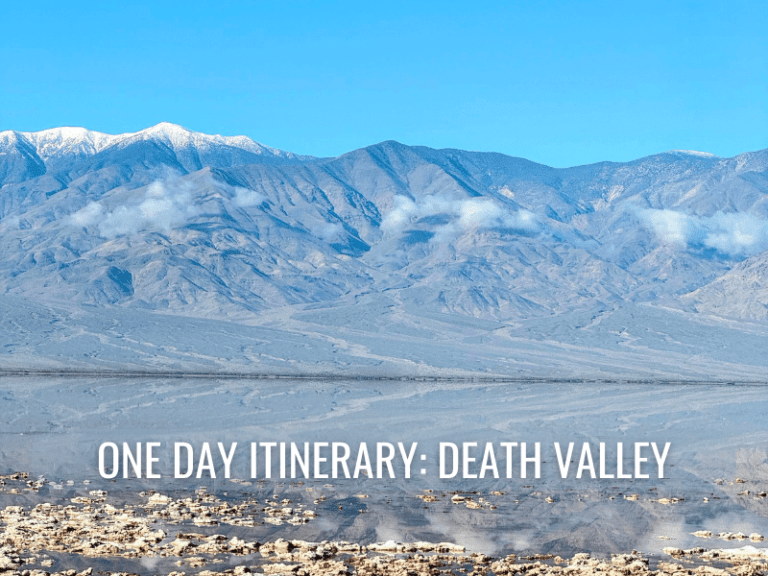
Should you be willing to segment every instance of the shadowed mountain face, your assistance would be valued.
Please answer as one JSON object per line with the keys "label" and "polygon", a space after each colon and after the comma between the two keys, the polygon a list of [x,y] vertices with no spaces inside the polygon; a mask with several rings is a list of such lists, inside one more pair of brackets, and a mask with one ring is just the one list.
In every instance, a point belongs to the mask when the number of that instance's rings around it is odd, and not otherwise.
{"label": "shadowed mountain face", "polygon": [[768,150],[727,158],[680,150],[624,163],[604,163],[559,170],[502,154],[430,149],[386,142],[330,159],[303,157],[262,146],[245,137],[206,136],[167,123],[133,134],[113,136],[70,127],[35,133],[0,132],[0,293],[45,302],[66,302],[257,322],[268,311],[297,306],[303,309],[369,303],[375,309],[372,332],[414,311],[515,323],[616,309],[629,305],[649,305],[764,320],[768,311],[759,294],[766,292],[765,251],[768,247]]}

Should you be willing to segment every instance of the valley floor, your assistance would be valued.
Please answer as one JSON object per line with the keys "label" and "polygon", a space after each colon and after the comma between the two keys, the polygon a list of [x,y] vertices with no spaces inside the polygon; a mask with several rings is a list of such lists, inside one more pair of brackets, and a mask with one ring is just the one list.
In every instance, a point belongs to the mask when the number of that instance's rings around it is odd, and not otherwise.
{"label": "valley floor", "polygon": [[118,307],[91,307],[60,302],[45,303],[5,296],[0,298],[0,329],[4,335],[0,354],[0,373],[38,370],[69,373],[241,375],[246,376],[310,376],[399,378],[430,377],[459,378],[475,377],[619,380],[763,381],[768,373],[768,324],[732,320],[657,306],[632,304],[514,321],[500,321],[424,311],[381,294],[371,294],[356,302],[280,308],[236,319],[212,320]]}

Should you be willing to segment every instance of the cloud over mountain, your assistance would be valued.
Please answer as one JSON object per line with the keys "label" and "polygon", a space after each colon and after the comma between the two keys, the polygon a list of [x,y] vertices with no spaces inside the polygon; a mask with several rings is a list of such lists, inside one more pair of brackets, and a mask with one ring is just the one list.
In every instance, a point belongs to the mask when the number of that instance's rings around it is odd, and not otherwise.
{"label": "cloud over mountain", "polygon": [[660,241],[682,247],[713,249],[726,256],[735,257],[750,256],[768,250],[768,219],[761,218],[748,213],[731,213],[717,212],[711,216],[705,217],[692,216],[675,210],[664,209],[660,210],[643,210],[641,216],[655,232]]}
{"label": "cloud over mountain", "polygon": [[436,227],[436,231],[442,239],[469,231],[483,230],[495,228],[506,228],[530,233],[538,231],[540,225],[533,213],[524,209],[511,211],[494,200],[486,198],[471,198],[459,200],[453,200],[446,197],[434,196],[422,197],[415,201],[405,196],[397,195],[394,199],[394,207],[384,215],[381,225],[382,230],[386,233],[396,233],[401,231],[407,226],[421,219],[438,216],[446,217],[445,221]]}
{"label": "cloud over mountain", "polygon": [[[274,329],[297,330],[313,340],[319,331],[373,365],[389,354],[418,363],[407,345],[371,354],[381,333],[451,343],[457,334],[489,343],[499,338],[551,339],[577,346],[591,333],[591,346],[674,346],[689,330],[648,342],[649,334],[664,334],[672,312],[696,323],[701,313],[765,321],[768,316],[761,294],[768,281],[763,273],[768,242],[768,150],[721,158],[683,153],[665,153],[633,161],[558,169],[499,154],[432,149],[385,142],[330,159],[301,157],[259,145],[244,137],[204,136],[169,124],[127,135],[105,135],[81,129],[56,129],[39,133],[4,132],[0,140],[0,296],[45,303],[66,301],[68,306],[95,306],[106,313],[154,313],[255,324],[269,321]],[[291,358],[302,346],[294,333],[283,356],[270,348],[270,357]]]}
{"label": "cloud over mountain", "polygon": [[69,221],[74,225],[87,228],[94,226],[98,229],[98,234],[102,237],[110,239],[120,235],[135,234],[139,232],[152,231],[168,232],[173,228],[185,223],[200,212],[200,208],[194,204],[190,185],[182,181],[171,182],[155,181],[146,187],[144,194],[134,202],[109,208],[98,202],[92,202],[71,216]]}

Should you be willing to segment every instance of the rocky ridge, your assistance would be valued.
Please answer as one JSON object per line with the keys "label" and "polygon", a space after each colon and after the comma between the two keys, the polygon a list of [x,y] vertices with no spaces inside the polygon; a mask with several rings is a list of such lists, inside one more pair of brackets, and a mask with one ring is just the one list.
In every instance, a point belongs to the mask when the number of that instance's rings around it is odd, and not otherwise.
{"label": "rocky ridge", "polygon": [[[311,338],[317,327],[353,327],[360,334],[431,331],[423,316],[455,322],[491,322],[497,325],[488,338],[528,331],[541,322],[558,325],[558,342],[570,344],[582,338],[582,325],[573,324],[574,315],[585,315],[588,329],[601,331],[601,317],[641,309],[638,321],[646,334],[663,333],[673,349],[680,338],[664,331],[680,317],[694,323],[713,318],[754,322],[761,327],[766,319],[764,262],[768,241],[768,149],[728,158],[676,150],[632,161],[557,169],[500,154],[433,149],[388,141],[329,159],[304,157],[264,147],[244,137],[208,136],[166,123],[132,134],[112,136],[73,127],[32,133],[0,132],[0,297],[22,297],[32,302],[148,312],[251,324],[269,323],[274,328],[293,330]],[[599,333],[598,346],[631,345],[641,337],[630,328]],[[712,347],[701,347],[704,356],[720,353]]]}

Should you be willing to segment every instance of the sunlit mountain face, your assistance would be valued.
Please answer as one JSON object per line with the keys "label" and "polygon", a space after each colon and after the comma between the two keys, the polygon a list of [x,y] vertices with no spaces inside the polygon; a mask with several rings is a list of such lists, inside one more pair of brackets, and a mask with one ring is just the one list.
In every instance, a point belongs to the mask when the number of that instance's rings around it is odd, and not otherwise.
{"label": "sunlit mountain face", "polygon": [[[703,322],[746,320],[760,330],[768,314],[768,149],[726,159],[694,151],[672,151],[625,163],[602,163],[559,170],[503,154],[408,146],[389,141],[329,159],[301,156],[264,146],[246,137],[210,136],[165,123],[132,134],[110,135],[79,128],[59,128],[32,133],[0,132],[0,295],[53,311],[57,306],[101,315],[152,314],[266,327],[309,341],[343,339],[349,367],[410,361],[420,369],[439,367],[440,361],[409,356],[408,346],[373,353],[365,338],[421,339],[425,346],[444,342],[448,356],[452,347],[514,341],[558,342],[591,350],[641,351],[651,349],[688,356],[699,348],[715,350]],[[470,370],[535,370],[548,362],[545,354],[505,364],[481,358]],[[736,359],[717,348],[723,362]]]}

